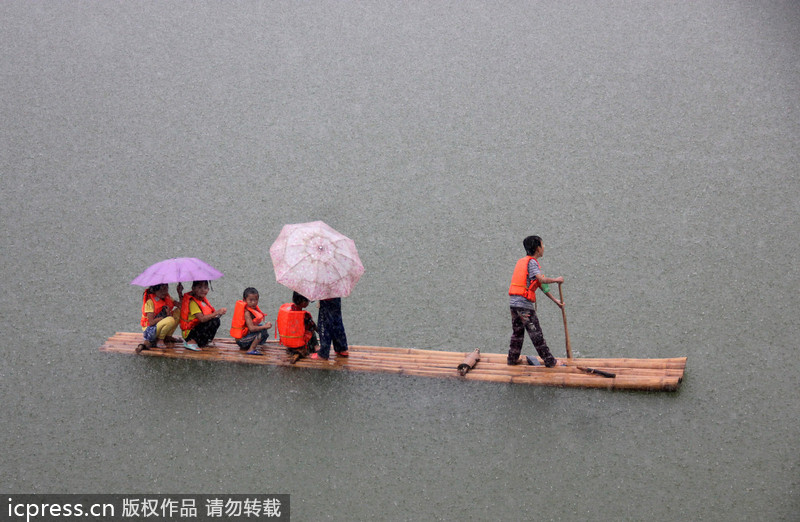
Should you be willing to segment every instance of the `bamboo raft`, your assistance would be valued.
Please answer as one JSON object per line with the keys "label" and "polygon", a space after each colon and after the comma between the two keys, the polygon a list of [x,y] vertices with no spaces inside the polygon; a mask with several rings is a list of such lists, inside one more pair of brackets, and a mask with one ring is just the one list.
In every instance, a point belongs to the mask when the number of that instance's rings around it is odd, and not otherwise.
{"label": "bamboo raft", "polygon": [[[506,365],[506,354],[482,353],[472,369],[464,369],[463,364],[471,353],[353,345],[349,347],[349,357],[331,357],[328,361],[303,358],[293,364],[285,349],[276,342],[268,342],[262,351],[264,355],[248,355],[237,346],[232,338],[216,338],[213,345],[196,352],[185,349],[178,343],[172,348],[158,348],[141,351],[142,356],[229,362],[330,370],[377,372],[428,377],[450,377],[470,381],[480,381],[547,386],[597,388],[616,390],[676,391],[682,381],[687,357],[656,359],[617,358],[583,358],[561,359],[567,365],[550,368],[521,364],[513,366]],[[118,332],[100,347],[100,351],[134,355],[136,346],[142,341],[141,333]]]}

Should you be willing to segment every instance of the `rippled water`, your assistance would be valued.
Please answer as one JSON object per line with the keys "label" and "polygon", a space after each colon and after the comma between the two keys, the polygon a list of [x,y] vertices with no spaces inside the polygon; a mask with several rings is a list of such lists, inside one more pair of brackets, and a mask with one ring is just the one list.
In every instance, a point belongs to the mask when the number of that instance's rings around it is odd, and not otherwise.
{"label": "rippled water", "polygon": [[[700,2],[660,5],[614,2],[571,6],[548,2],[505,5],[453,2],[382,5],[334,2],[241,4],[37,3],[11,1],[0,4],[2,126],[0,132],[3,353],[0,485],[5,492],[290,493],[296,520],[523,520],[794,520],[799,512],[797,350],[800,97],[800,13],[795,3]],[[571,341],[577,356],[690,357],[681,391],[667,394],[524,387],[381,375],[334,373],[136,358],[99,353],[97,349],[115,331],[136,331],[140,291],[127,283],[150,263],[169,257],[199,256],[227,274],[213,285],[211,303],[230,307],[246,286],[256,286],[271,317],[290,294],[275,281],[266,250],[284,223],[323,220],[355,240],[367,271],[343,309],[351,343],[504,353],[510,332],[506,288],[524,236],[539,233],[547,245],[542,264],[548,274],[564,276]],[[559,310],[546,302],[540,310],[544,332],[557,355],[563,355],[564,335]]]}

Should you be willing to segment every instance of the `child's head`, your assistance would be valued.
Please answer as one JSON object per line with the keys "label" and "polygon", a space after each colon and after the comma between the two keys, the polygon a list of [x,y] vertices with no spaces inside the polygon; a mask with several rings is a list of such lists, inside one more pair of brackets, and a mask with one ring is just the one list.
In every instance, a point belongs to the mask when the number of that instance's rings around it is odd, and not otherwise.
{"label": "child's head", "polygon": [[249,287],[244,290],[243,295],[243,299],[249,307],[253,308],[258,305],[259,298],[259,294],[257,290],[253,287]]}
{"label": "child's head", "polygon": [[193,281],[192,286],[192,293],[199,297],[205,297],[209,290],[209,282],[206,280],[199,280],[197,281]]}
{"label": "child's head", "polygon": [[168,284],[162,283],[163,284],[153,285],[148,288],[147,293],[155,296],[160,299],[163,299],[168,293]]}
{"label": "child's head", "polygon": [[294,304],[301,308],[307,307],[310,303],[309,299],[295,291],[292,298]]}
{"label": "child's head", "polygon": [[525,249],[527,255],[532,256],[536,255],[536,252],[542,244],[542,240],[539,236],[533,235],[526,237],[523,241],[523,245]]}

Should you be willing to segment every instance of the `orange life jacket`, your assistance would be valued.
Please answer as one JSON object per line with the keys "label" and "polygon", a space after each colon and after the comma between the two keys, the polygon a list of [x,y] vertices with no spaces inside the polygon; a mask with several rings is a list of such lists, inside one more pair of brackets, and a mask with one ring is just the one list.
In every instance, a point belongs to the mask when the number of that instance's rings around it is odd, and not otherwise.
{"label": "orange life jacket", "polygon": [[294,305],[291,303],[284,303],[279,309],[276,322],[281,345],[291,348],[298,348],[304,346],[311,337],[311,332],[307,332],[305,326],[305,319],[307,312],[303,310],[294,310]]}
{"label": "orange life jacket", "polygon": [[528,275],[528,266],[531,259],[535,261],[538,267],[541,269],[538,261],[532,256],[526,256],[517,261],[512,277],[510,287],[508,292],[510,296],[521,296],[532,302],[536,301],[535,291],[542,285],[535,276],[529,286],[527,283]]}
{"label": "orange life jacket", "polygon": [[203,315],[207,315],[215,311],[206,298],[200,300],[191,293],[183,294],[183,297],[181,302],[180,325],[181,329],[185,331],[191,330],[199,323],[199,319],[196,318],[189,320],[190,301],[194,301],[200,308]]}
{"label": "orange life jacket", "polygon": [[249,311],[252,315],[254,324],[259,325],[265,317],[265,315],[257,305],[254,309],[249,307],[243,299],[236,302],[232,319],[232,326],[230,330],[231,336],[236,339],[240,339],[249,333],[249,329],[247,328],[245,316],[245,311]]}
{"label": "orange life jacket", "polygon": [[174,302],[168,294],[163,300],[157,300],[154,294],[152,294],[149,290],[145,290],[143,296],[142,311],[142,315],[140,323],[142,327],[148,327],[149,323],[145,309],[148,299],[152,299],[154,306],[154,311],[156,318],[166,305],[168,308],[168,314],[174,306]]}

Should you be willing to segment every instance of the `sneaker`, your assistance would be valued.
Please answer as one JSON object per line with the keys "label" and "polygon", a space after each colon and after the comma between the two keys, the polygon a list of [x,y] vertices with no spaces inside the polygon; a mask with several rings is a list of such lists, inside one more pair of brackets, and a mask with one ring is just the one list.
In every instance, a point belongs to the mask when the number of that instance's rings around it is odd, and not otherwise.
{"label": "sneaker", "polygon": [[337,356],[342,357],[349,357],[349,351],[345,350],[346,351],[338,352],[336,354]]}
{"label": "sneaker", "polygon": [[260,349],[256,348],[247,352],[245,352],[249,355],[264,355],[262,351]]}
{"label": "sneaker", "polygon": [[310,355],[310,359],[317,360],[328,360],[328,358],[324,358],[317,353],[315,352]]}
{"label": "sneaker", "polygon": [[197,344],[193,343],[189,343],[188,344],[186,340],[183,340],[183,344],[184,348],[185,348],[192,351],[200,351],[200,349]]}

